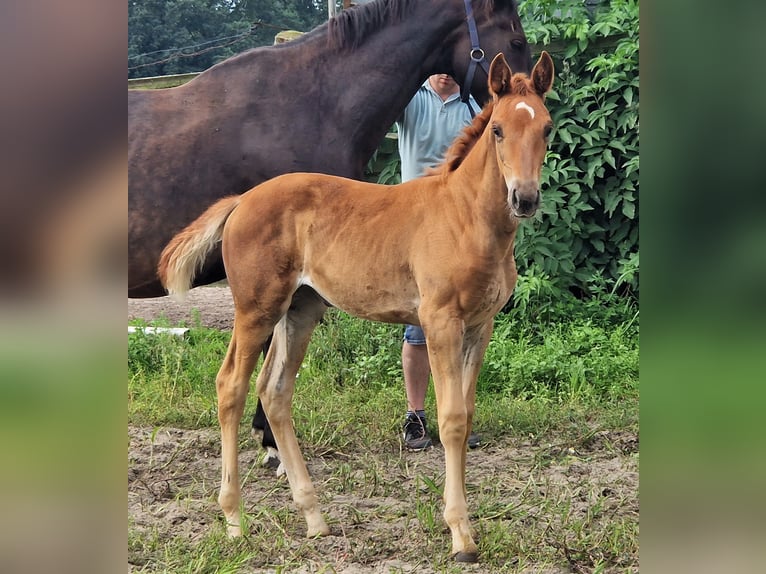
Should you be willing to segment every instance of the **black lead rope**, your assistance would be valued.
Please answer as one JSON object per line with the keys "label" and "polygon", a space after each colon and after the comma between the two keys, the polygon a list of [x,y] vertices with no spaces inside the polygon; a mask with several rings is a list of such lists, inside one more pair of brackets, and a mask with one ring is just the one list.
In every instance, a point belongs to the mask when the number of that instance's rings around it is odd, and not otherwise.
{"label": "black lead rope", "polygon": [[470,90],[477,65],[481,65],[488,77],[489,74],[489,67],[484,53],[479,44],[478,34],[473,14],[471,0],[464,0],[470,40],[471,42],[470,61],[465,80],[462,87],[461,97],[461,101],[467,105],[472,118],[477,114],[469,100]]}

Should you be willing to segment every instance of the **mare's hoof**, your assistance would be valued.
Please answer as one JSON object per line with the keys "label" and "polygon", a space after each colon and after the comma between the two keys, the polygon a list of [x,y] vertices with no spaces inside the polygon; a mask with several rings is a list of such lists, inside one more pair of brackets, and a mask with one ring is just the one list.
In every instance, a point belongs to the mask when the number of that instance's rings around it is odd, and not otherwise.
{"label": "mare's hoof", "polygon": [[267,447],[267,451],[263,458],[261,463],[264,468],[276,469],[276,476],[278,478],[286,474],[286,470],[280,458],[277,450],[271,447]]}
{"label": "mare's hoof", "polygon": [[271,447],[267,447],[266,450],[267,451],[262,460],[261,465],[267,468],[275,469],[280,466],[281,462],[278,451]]}
{"label": "mare's hoof", "polygon": [[478,554],[475,552],[458,552],[453,556],[456,562],[465,563],[474,563],[478,562]]}

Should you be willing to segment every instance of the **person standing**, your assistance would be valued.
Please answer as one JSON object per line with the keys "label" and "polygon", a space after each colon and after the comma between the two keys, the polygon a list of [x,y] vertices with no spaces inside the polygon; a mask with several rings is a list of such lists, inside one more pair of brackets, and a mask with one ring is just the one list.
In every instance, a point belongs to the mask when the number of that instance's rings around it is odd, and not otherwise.
{"label": "person standing", "polygon": [[[471,123],[472,117],[468,107],[460,98],[460,87],[451,76],[444,74],[434,74],[425,81],[396,122],[398,133],[398,144],[401,161],[401,177],[403,182],[422,176],[426,169],[436,166],[443,161],[445,152],[464,127]],[[425,450],[433,444],[426,428],[425,401],[430,375],[430,367],[425,336],[421,327],[414,325],[406,325],[403,338],[402,364],[408,407],[403,428],[403,439],[406,448],[413,451]],[[474,448],[480,444],[480,438],[472,432],[468,440],[469,447]],[[480,109],[473,97],[469,97],[474,110]]]}

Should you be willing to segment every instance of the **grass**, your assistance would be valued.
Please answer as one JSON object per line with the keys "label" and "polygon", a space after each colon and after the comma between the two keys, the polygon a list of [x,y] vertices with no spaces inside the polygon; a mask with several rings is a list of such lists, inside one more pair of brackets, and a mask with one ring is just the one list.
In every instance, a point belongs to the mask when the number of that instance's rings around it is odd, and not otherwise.
{"label": "grass", "polygon": [[[638,528],[636,491],[605,485],[601,463],[611,456],[638,461],[637,449],[621,443],[638,434],[638,315],[633,306],[620,300],[581,303],[571,299],[538,313],[526,306],[499,316],[478,384],[475,425],[488,445],[483,454],[497,456],[501,467],[478,467],[467,483],[471,520],[478,536],[483,566],[494,572],[535,572],[549,567],[581,572],[637,572]],[[255,503],[244,496],[249,535],[235,542],[224,538],[222,528],[213,528],[193,541],[133,524],[129,529],[129,552],[136,572],[202,572],[253,571],[261,567],[286,572],[308,564],[309,571],[335,571],[349,564],[372,564],[386,555],[439,572],[464,571],[448,559],[449,536],[442,519],[443,462],[435,456],[426,462],[402,452],[398,436],[406,404],[400,366],[401,327],[364,322],[331,310],[316,332],[298,377],[294,407],[296,430],[323,506],[334,536],[323,540],[306,540],[303,519],[292,507],[288,486],[281,481]],[[128,416],[131,425],[154,428],[217,429],[214,378],[228,344],[228,334],[194,326],[185,337],[131,334],[129,344]],[[266,469],[241,467],[245,483],[262,480]],[[256,399],[251,392],[242,425],[244,442]],[[216,485],[206,485],[206,508],[215,513]],[[426,409],[430,420],[435,422],[435,399],[430,389]]]}

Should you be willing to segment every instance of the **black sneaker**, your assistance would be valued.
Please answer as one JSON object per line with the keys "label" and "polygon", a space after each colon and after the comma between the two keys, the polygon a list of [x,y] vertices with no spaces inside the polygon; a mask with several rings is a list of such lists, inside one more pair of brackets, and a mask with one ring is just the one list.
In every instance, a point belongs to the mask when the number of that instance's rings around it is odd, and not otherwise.
{"label": "black sneaker", "polygon": [[481,445],[481,437],[477,434],[472,431],[468,438],[467,443],[468,448],[474,449]]}
{"label": "black sneaker", "polygon": [[425,419],[423,419],[416,414],[408,414],[403,429],[403,438],[405,446],[408,450],[415,451],[422,451],[432,446],[432,442],[426,431]]}

